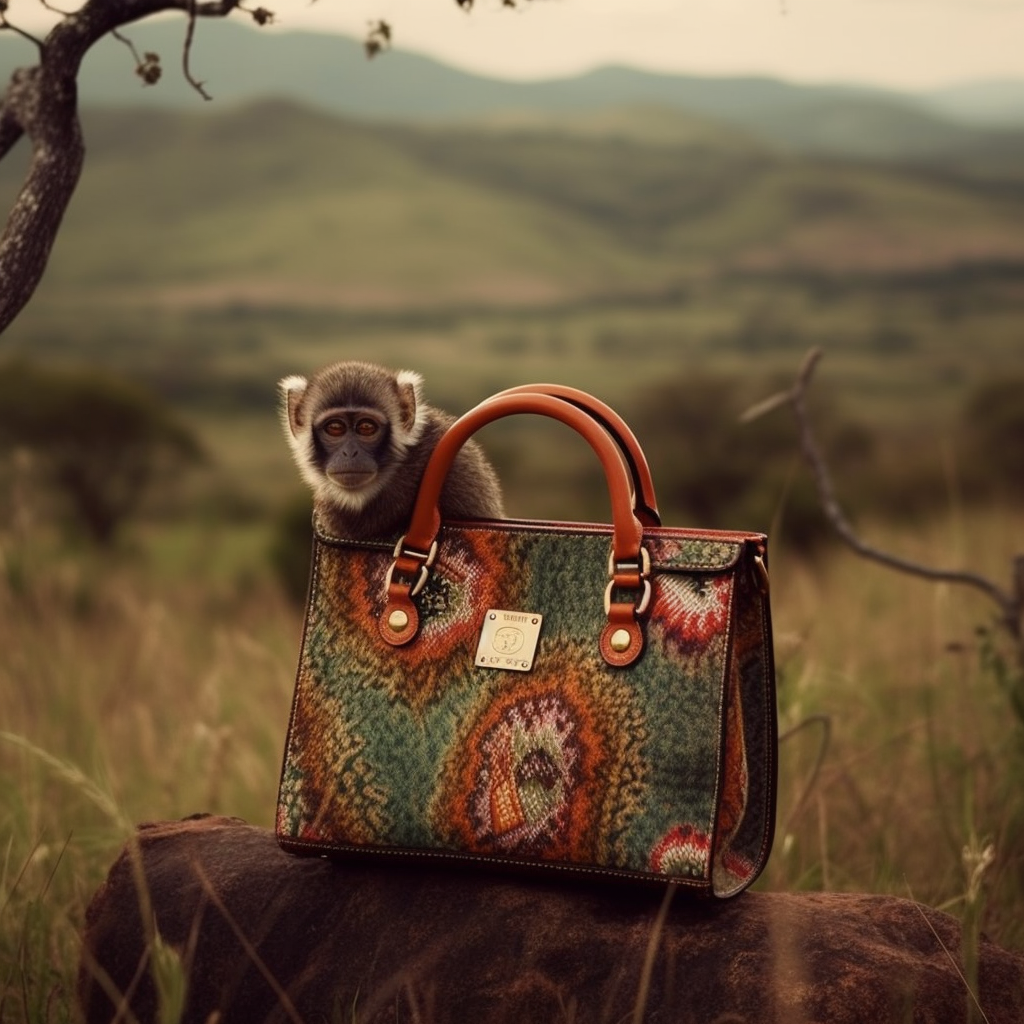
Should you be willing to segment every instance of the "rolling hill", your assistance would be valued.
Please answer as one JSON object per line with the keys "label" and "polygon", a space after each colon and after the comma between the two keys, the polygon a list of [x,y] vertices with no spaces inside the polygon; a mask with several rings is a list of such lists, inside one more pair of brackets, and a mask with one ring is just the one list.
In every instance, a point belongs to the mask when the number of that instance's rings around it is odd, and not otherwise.
{"label": "rolling hill", "polygon": [[[541,305],[619,295],[652,295],[686,282],[740,272],[825,275],[930,273],[974,265],[1024,262],[1024,196],[1021,189],[989,189],[954,175],[779,152],[731,128],[676,111],[626,107],[579,116],[572,132],[530,117],[482,127],[375,125],[277,101],[201,114],[170,111],[94,110],[85,117],[89,158],[40,296],[84,295],[116,302],[384,307],[456,304]],[[0,201],[8,201],[18,181],[15,167],[0,166]]]}

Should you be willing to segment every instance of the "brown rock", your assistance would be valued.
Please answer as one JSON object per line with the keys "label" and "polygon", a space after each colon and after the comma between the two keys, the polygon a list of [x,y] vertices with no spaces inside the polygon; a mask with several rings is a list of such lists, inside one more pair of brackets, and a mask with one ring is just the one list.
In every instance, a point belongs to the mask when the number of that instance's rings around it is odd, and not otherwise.
{"label": "brown rock", "polygon": [[[185,1019],[189,1024],[283,1022],[420,1022],[424,1024],[533,1024],[537,1022],[653,1022],[749,1024],[942,1024],[968,1021],[968,993],[953,960],[960,952],[960,926],[954,918],[905,900],[885,896],[751,892],[724,903],[699,902],[676,894],[660,921],[661,891],[524,879],[458,868],[296,858],[280,851],[272,834],[234,819],[207,817],[140,827],[138,845],[154,917],[163,938],[188,962],[190,984]],[[78,990],[88,1024],[107,1024],[118,1014],[111,994],[128,992],[131,1012],[141,1024],[158,1019],[131,857],[126,849],[89,906]],[[1024,958],[981,940],[980,998],[988,1024],[1024,1023]]]}

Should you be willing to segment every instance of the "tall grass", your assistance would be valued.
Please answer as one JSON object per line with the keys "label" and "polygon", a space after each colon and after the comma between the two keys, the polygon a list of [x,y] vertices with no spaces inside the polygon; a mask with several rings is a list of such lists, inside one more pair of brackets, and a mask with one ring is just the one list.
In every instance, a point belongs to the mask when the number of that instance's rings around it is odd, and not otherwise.
{"label": "tall grass", "polygon": [[[814,715],[828,720],[831,730],[802,729],[783,741],[779,834],[766,879],[770,886],[866,890],[918,898],[957,915],[1009,947],[1024,947],[1024,722],[1016,716],[985,655],[994,609],[970,590],[900,575],[838,550],[809,565],[786,552],[774,564],[782,733]],[[1014,516],[1006,511],[974,512],[954,528],[937,523],[908,534],[904,529],[873,530],[876,545],[934,565],[975,568],[1004,583],[1015,548]],[[829,745],[809,796],[804,783],[814,770],[823,734]]]}
{"label": "tall grass", "polygon": [[84,908],[136,821],[181,817],[200,810],[235,815],[264,826],[270,824],[293,673],[292,650],[298,640],[298,617],[269,579],[242,575],[196,576],[154,571],[160,560],[141,554],[100,559],[96,555],[55,551],[43,543],[22,543],[17,549],[5,545],[0,590],[0,842],[0,1021],[72,1021],[71,1002]]}
{"label": "tall grass", "polygon": [[[4,547],[0,593],[0,863],[0,1020],[15,1022],[74,1021],[72,996],[84,908],[135,822],[212,811],[270,827],[299,635],[299,614],[280,594],[255,543],[237,550],[233,565],[207,558],[211,540],[196,527],[186,538],[155,535],[112,557],[69,551],[32,534]],[[975,939],[981,930],[1005,946],[1024,949],[1024,738],[979,647],[976,627],[989,621],[991,611],[972,594],[897,576],[838,551],[808,561],[795,551],[774,552],[773,587],[783,741],[777,846],[761,885],[767,888],[872,891],[914,897],[960,916]],[[959,560],[995,575],[1004,571],[1017,541],[1010,512],[973,513],[954,529],[940,522],[913,534],[874,532],[883,545],[946,564]],[[173,542],[174,564],[161,555]]]}

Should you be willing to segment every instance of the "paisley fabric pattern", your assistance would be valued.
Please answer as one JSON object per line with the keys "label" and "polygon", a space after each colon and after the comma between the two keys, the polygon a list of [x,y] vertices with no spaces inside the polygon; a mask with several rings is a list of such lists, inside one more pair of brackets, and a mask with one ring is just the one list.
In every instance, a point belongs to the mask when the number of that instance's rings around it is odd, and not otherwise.
{"label": "paisley fabric pattern", "polygon": [[[610,667],[599,651],[611,532],[605,527],[511,522],[444,525],[428,582],[416,599],[421,627],[412,643],[393,648],[378,634],[392,544],[361,544],[317,535],[313,573],[278,802],[277,834],[285,849],[311,853],[384,852],[451,856],[629,878],[667,880],[722,897],[751,884],[768,858],[774,813],[775,699],[767,599],[756,586],[751,562],[757,537],[657,528],[646,531],[653,595],[643,622],[645,650],[629,668]],[[542,616],[533,667],[527,672],[504,671],[475,664],[479,634],[488,608]]]}
{"label": "paisley fabric pattern", "polygon": [[498,691],[466,724],[442,770],[438,798],[430,813],[444,845],[485,854],[505,854],[561,861],[584,856],[589,863],[625,864],[626,852],[617,846],[631,814],[637,811],[644,792],[642,751],[646,728],[623,678],[599,676],[586,670],[588,652],[571,644],[551,657],[544,671]]}

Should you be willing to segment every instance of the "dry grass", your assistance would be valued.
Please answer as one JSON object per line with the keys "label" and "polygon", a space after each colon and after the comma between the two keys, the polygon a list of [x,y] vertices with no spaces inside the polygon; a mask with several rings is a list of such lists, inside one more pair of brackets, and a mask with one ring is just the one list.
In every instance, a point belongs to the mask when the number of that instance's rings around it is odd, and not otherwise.
{"label": "dry grass", "polygon": [[[133,822],[212,811],[270,826],[299,636],[299,615],[280,596],[253,548],[252,565],[206,572],[179,552],[177,574],[144,545],[113,559],[59,551],[39,537],[4,544],[0,591],[0,721],[7,736],[0,747],[0,1020],[37,1022],[73,1020],[71,997],[81,914]],[[972,594],[900,577],[839,552],[812,565],[778,550],[773,563],[773,595],[780,679],[780,719],[784,731],[812,719],[783,742],[777,846],[762,884],[769,888],[891,892],[943,907],[1007,946],[1024,949],[1024,724],[1011,717],[1006,699],[978,657],[976,627],[989,621],[991,611]],[[996,511],[964,521],[874,539],[903,553],[1003,573],[1014,550],[1013,516]],[[991,844],[996,860],[974,879],[963,848],[982,851]],[[825,731],[814,716],[825,716],[832,727],[820,772],[814,769]]]}
{"label": "dry grass", "polygon": [[[960,915],[973,872],[964,850],[993,844],[996,856],[983,882],[989,898],[983,926],[992,937],[1016,948],[1024,944],[1024,728],[984,661],[978,629],[991,626],[994,612],[985,600],[963,588],[938,586],[872,565],[839,551],[814,568],[785,556],[774,565],[782,731],[813,715],[826,716],[831,725],[828,751],[810,794],[801,799],[824,732],[818,727],[799,731],[782,743],[779,836],[767,877],[770,887],[802,886],[915,894],[917,898]],[[979,568],[1005,584],[1014,548],[1011,513],[977,513],[955,533],[965,539],[959,552],[947,524],[934,525],[909,537],[906,532],[877,531],[880,546],[938,565]]]}

